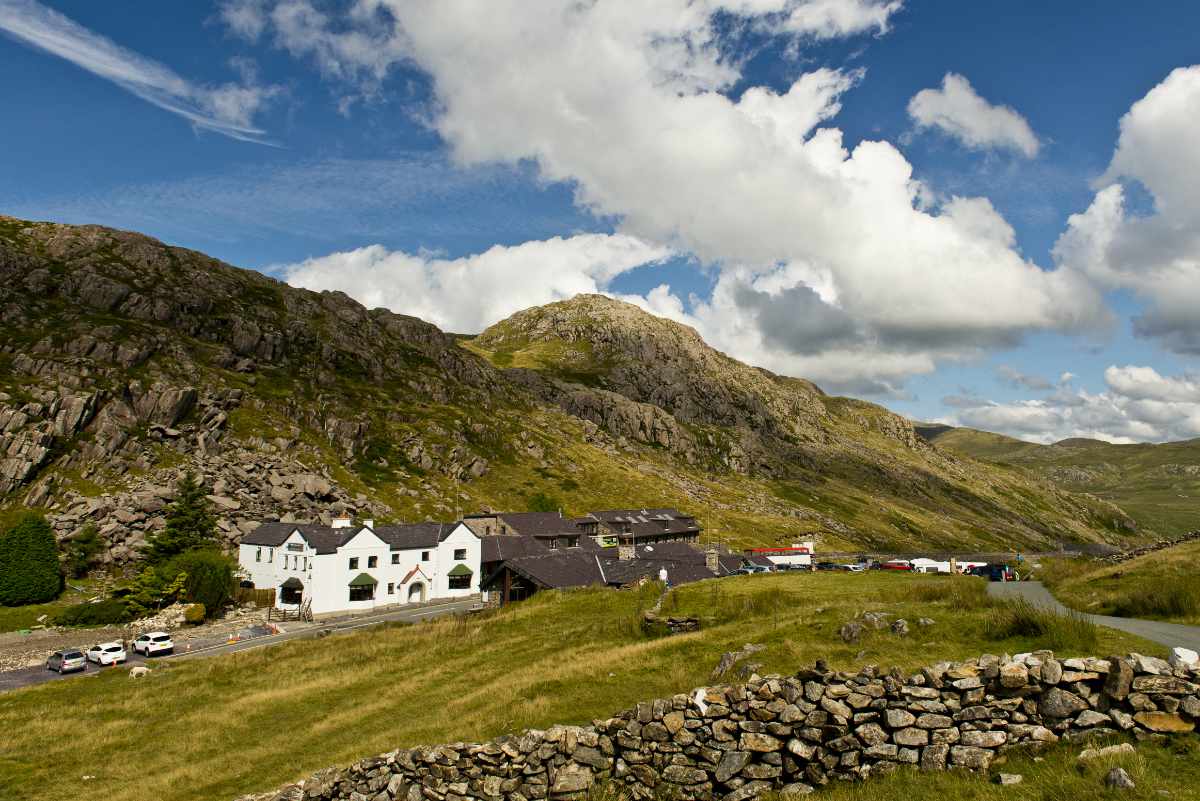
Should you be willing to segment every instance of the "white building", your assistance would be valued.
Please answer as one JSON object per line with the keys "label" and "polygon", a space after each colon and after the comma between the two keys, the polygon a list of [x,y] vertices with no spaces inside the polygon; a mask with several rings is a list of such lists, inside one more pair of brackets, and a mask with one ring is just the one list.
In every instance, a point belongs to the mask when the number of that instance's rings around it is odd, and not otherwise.
{"label": "white building", "polygon": [[314,616],[366,611],[396,605],[472,595],[479,592],[480,538],[463,523],[426,523],[377,527],[370,519],[356,526],[350,519],[336,519],[331,526],[271,521],[263,524],[243,538],[239,547],[239,564],[246,577],[256,588],[276,590],[276,607],[296,610],[307,602]]}
{"label": "white building", "polygon": [[811,567],[815,544],[813,540],[799,543],[794,543],[789,547],[759,548],[751,549],[750,554],[755,557],[764,558],[778,567],[801,568]]}

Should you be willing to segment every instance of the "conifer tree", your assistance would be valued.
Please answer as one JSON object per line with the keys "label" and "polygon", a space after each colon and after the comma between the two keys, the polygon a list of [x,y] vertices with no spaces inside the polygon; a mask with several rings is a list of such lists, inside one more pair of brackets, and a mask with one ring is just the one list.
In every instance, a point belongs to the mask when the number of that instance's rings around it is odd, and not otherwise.
{"label": "conifer tree", "polygon": [[164,529],[150,538],[143,552],[150,564],[159,564],[179,554],[215,545],[216,523],[204,487],[193,473],[188,472],[179,481],[175,498],[168,509]]}
{"label": "conifer tree", "polygon": [[43,516],[31,513],[24,516],[6,532],[0,535],[0,605],[13,606],[48,602],[58,596],[64,584],[59,564],[56,540],[53,531]]}

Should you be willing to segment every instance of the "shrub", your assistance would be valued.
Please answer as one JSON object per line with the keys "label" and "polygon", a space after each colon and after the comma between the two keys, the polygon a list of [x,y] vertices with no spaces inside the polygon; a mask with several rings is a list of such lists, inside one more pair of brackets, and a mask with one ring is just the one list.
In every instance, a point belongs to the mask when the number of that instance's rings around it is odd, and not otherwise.
{"label": "shrub", "polygon": [[58,596],[63,586],[55,535],[43,516],[31,513],[25,515],[0,537],[0,605],[16,606],[49,602]]}
{"label": "shrub", "polygon": [[65,544],[66,556],[65,565],[67,570],[73,577],[80,578],[86,575],[94,564],[98,555],[104,550],[104,544],[94,524],[89,523],[74,537]]}
{"label": "shrub", "polygon": [[204,622],[206,618],[206,609],[204,604],[197,603],[189,606],[184,610],[184,619],[186,623],[193,625],[198,625]]}
{"label": "shrub", "polygon": [[69,607],[58,614],[56,621],[57,625],[66,626],[114,625],[128,622],[132,617],[128,607],[125,602],[119,599],[107,599],[96,603],[83,603]]}
{"label": "shrub", "polygon": [[1038,646],[1057,651],[1074,652],[1089,652],[1098,646],[1098,628],[1082,614],[1072,611],[1065,614],[1034,605],[1022,599],[1018,599],[995,608],[989,614],[985,622],[984,633],[990,639],[1026,638],[1036,641]]}
{"label": "shrub", "polygon": [[528,507],[530,511],[539,512],[553,512],[561,510],[562,505],[557,497],[542,492],[538,492],[528,497]]}
{"label": "shrub", "polygon": [[236,587],[236,564],[232,558],[214,550],[197,550],[181,554],[173,558],[159,570],[163,578],[168,584],[180,575],[184,575],[181,597],[190,602],[203,605],[213,616],[226,606],[232,598]]}

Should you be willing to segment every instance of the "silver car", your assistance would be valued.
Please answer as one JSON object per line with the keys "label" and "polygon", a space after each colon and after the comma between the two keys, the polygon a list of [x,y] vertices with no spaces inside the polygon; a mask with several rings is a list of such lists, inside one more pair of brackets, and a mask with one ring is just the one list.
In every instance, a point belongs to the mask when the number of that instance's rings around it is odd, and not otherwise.
{"label": "silver car", "polygon": [[53,653],[46,662],[47,669],[59,672],[61,674],[86,670],[86,658],[84,653],[77,649],[65,649]]}

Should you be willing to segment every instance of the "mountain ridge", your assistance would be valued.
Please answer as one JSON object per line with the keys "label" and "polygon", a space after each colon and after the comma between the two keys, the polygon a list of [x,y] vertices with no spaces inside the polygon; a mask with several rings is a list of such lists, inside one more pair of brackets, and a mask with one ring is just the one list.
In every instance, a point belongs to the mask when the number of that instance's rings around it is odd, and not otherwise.
{"label": "mountain ridge", "polygon": [[381,519],[448,518],[480,507],[521,508],[548,496],[570,509],[674,504],[699,514],[712,537],[741,545],[781,543],[815,536],[833,546],[1050,546],[1062,541],[1120,541],[1136,535],[1117,507],[947,453],[924,442],[905,419],[870,403],[827,395],[814,384],[742,364],[708,346],[695,331],[615,300],[589,295],[517,313],[474,337],[448,334],[417,318],[364,307],[341,292],[310,292],[132,232],[0,218],[0,510],[29,505],[46,508],[63,539],[95,524],[109,542],[108,561],[125,565],[156,526],[171,482],[186,468],[203,474],[229,541],[264,517],[315,519],[356,513]]}

